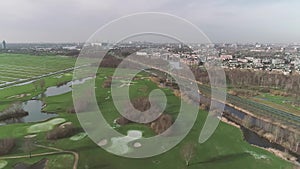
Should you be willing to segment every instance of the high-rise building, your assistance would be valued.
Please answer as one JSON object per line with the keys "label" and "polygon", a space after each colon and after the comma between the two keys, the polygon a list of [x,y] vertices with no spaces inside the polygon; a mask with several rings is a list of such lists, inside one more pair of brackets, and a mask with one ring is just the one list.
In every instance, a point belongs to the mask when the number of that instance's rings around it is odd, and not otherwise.
{"label": "high-rise building", "polygon": [[2,49],[6,49],[6,42],[7,41],[3,40],[2,45]]}

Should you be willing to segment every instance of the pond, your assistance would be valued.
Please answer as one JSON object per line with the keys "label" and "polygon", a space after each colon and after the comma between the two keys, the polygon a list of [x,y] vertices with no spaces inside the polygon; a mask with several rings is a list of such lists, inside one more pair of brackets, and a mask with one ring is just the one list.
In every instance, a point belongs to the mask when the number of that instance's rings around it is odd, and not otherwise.
{"label": "pond", "polygon": [[58,114],[42,112],[43,104],[43,102],[39,100],[30,100],[26,102],[23,102],[23,109],[29,113],[30,114],[22,118],[22,121],[25,122],[37,122],[46,120],[50,118],[56,117],[57,115]]}
{"label": "pond", "polygon": [[[22,105],[23,109],[29,113],[27,116],[20,118],[14,118],[0,122],[0,125],[12,124],[13,123],[31,122],[35,122],[44,121],[46,120],[57,116],[57,114],[44,112],[42,110],[44,105],[42,101],[40,100],[41,96],[40,94],[39,96],[35,97],[31,100],[22,103]],[[72,91],[72,85],[75,85],[82,84],[88,80],[95,78],[93,77],[88,77],[83,79],[71,81],[65,84],[58,87],[56,86],[52,86],[47,88],[43,95],[44,96],[46,97],[55,96],[67,93]]]}
{"label": "pond", "polygon": [[88,77],[83,79],[71,81],[65,84],[60,86],[56,86],[48,87],[46,91],[44,92],[44,96],[46,97],[55,96],[67,93],[71,91],[72,91],[72,85],[77,85],[82,84],[88,80],[90,80],[94,78],[95,77]]}

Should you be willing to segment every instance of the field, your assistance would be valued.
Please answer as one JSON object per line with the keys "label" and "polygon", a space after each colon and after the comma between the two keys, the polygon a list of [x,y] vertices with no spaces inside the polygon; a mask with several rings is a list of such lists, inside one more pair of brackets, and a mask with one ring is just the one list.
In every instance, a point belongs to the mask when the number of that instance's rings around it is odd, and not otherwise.
{"label": "field", "polygon": [[75,58],[71,59],[63,56],[35,56],[27,55],[5,54],[0,54],[0,88],[19,83],[28,81],[33,80],[42,76],[44,76],[68,69],[73,67],[75,62]]}
{"label": "field", "polygon": [[[160,168],[165,169],[169,168],[180,169],[226,169],[230,168],[235,169],[292,169],[293,165],[262,149],[252,146],[243,140],[242,132],[237,128],[225,123],[220,123],[216,131],[208,141],[202,144],[197,144],[195,156],[191,161],[190,167],[185,166],[185,161],[180,157],[180,152],[183,145],[188,142],[197,142],[201,128],[208,113],[200,109],[196,122],[188,136],[181,143],[171,150],[158,156],[144,159],[131,159],[119,157],[111,154],[100,148],[80,131],[77,135],[67,138],[51,141],[46,139],[47,130],[51,130],[51,127],[66,122],[72,122],[76,127],[81,128],[76,115],[72,114],[66,113],[66,109],[73,105],[72,100],[72,92],[64,94],[45,98],[44,101],[47,105],[43,110],[59,113],[58,117],[45,122],[12,124],[4,126],[0,126],[0,138],[15,138],[17,141],[17,145],[9,155],[4,156],[0,156],[0,165],[5,169],[10,169],[18,162],[34,163],[44,158],[49,158],[48,169],[63,169],[72,168],[74,161],[76,161],[75,156],[72,152],[78,153],[79,157],[78,162],[78,169],[138,169],[142,168],[147,169]],[[101,87],[106,78],[112,75],[114,69],[104,68],[99,70],[96,80],[96,95],[99,106],[108,123],[112,126],[114,121],[119,115],[110,96],[110,89]],[[1,90],[0,93],[0,110],[15,100],[26,100],[41,93],[43,90],[35,90],[33,84],[27,84],[23,86],[17,86]],[[23,137],[30,134],[37,134],[37,144],[50,148],[53,147],[61,151],[50,155],[42,155],[29,158],[27,153],[22,151]],[[158,89],[158,86],[147,78],[147,73],[138,75],[145,78],[139,78],[130,87],[130,93],[132,98],[143,96],[147,96],[154,89]],[[178,112],[180,99],[174,95],[172,89],[160,88],[166,94],[168,101],[168,105],[166,111],[174,117],[176,117]],[[155,134],[148,126],[137,124],[130,124],[125,126],[116,128],[120,133],[126,134],[130,130],[138,130],[142,132],[144,137],[150,137]],[[67,80],[71,80],[70,76],[64,73],[60,79],[55,76],[44,77],[47,86],[51,86]],[[56,151],[52,149],[42,148],[38,148],[31,152],[36,155],[48,152]],[[23,92],[30,95],[18,99],[9,97],[22,94]],[[20,61],[19,57],[15,57],[15,62]],[[9,159],[15,156],[22,156],[24,157]],[[72,63],[72,59],[63,62],[68,62]],[[59,68],[63,69],[68,66]],[[7,64],[10,61],[6,60]]]}
{"label": "field", "polygon": [[292,104],[294,99],[292,97],[284,96],[280,96],[272,95],[267,93],[263,93],[257,96],[252,98],[254,101],[258,101],[262,103],[278,109],[295,114],[296,115],[300,115],[300,107],[295,106]]}

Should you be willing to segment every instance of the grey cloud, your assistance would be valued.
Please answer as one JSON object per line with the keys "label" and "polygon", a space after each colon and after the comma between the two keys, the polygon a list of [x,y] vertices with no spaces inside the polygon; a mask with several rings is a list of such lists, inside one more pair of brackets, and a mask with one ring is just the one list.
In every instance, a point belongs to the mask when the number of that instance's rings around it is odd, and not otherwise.
{"label": "grey cloud", "polygon": [[191,21],[209,35],[212,41],[219,42],[299,42],[300,36],[300,25],[298,19],[300,15],[300,11],[297,9],[300,4],[300,2],[295,0],[288,1],[276,0],[269,0],[263,1],[255,0],[251,1],[245,0],[189,0],[185,1],[177,0],[163,0],[159,1],[137,0],[91,0],[87,1],[83,0],[12,0],[8,1],[2,1],[0,7],[0,40],[5,39],[9,42],[75,42],[84,41],[101,26],[113,19],[132,13],[148,11],[167,12],[187,19]]}

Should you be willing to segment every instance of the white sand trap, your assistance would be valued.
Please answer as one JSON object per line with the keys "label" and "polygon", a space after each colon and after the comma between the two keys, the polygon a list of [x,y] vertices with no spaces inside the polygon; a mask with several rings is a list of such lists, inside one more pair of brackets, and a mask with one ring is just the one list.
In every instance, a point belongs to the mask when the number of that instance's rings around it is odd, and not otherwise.
{"label": "white sand trap", "polygon": [[27,135],[23,137],[27,139],[34,138],[38,135],[34,134],[31,134],[33,135]]}
{"label": "white sand trap", "polygon": [[78,141],[81,140],[87,136],[87,134],[83,132],[82,132],[80,133],[79,133],[71,137],[70,136],[70,140],[74,141]]}
{"label": "white sand trap", "polygon": [[257,152],[249,151],[245,151],[254,157],[256,159],[267,159],[269,158],[265,155],[261,155],[256,153]]}
{"label": "white sand trap", "polygon": [[44,132],[52,130],[54,126],[62,123],[66,121],[66,119],[62,118],[57,118],[44,122],[36,124],[33,125],[27,128],[27,132],[30,133],[35,133]]}
{"label": "white sand trap", "polygon": [[138,138],[136,139],[142,138],[142,132],[137,130],[130,130],[127,132],[127,136],[134,138]]}
{"label": "white sand trap", "polygon": [[108,143],[107,139],[105,139],[101,140],[98,144],[98,146],[104,146],[108,144]]}
{"label": "white sand trap", "polygon": [[5,167],[7,167],[5,166],[9,163],[8,162],[4,160],[0,160],[0,169],[3,169]]}
{"label": "white sand trap", "polygon": [[142,144],[138,142],[135,142],[133,145],[134,148],[138,148],[142,147]]}
{"label": "white sand trap", "polygon": [[61,123],[60,127],[64,127],[66,125],[72,125],[72,122],[66,122],[62,124]]}
{"label": "white sand trap", "polygon": [[127,136],[121,137],[115,137],[111,138],[112,144],[111,146],[107,148],[107,151],[112,152],[112,153],[120,155],[128,153],[130,150],[128,143],[138,139],[141,138],[142,138],[142,132],[137,130],[131,130],[127,132]]}

